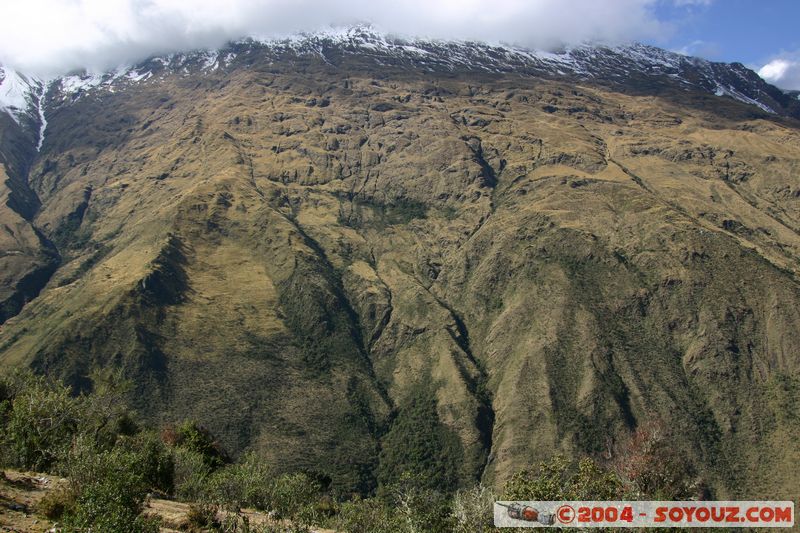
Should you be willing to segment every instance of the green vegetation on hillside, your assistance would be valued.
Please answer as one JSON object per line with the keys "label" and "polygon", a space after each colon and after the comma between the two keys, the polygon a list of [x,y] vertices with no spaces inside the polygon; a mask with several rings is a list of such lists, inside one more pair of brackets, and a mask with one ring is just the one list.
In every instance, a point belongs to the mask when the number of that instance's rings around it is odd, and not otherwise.
{"label": "green vegetation on hillside", "polygon": [[448,428],[441,423],[436,406],[435,390],[428,384],[418,384],[411,388],[405,401],[401,406],[388,434],[383,438],[379,464],[378,479],[383,488],[391,486],[403,481],[416,480],[419,487],[449,492],[455,490],[458,484],[459,464],[463,455],[458,437]]}
{"label": "green vegetation on hillside", "polygon": [[[36,511],[61,523],[60,530],[132,533],[159,531],[157,520],[142,513],[149,493],[191,502],[189,516],[191,531],[255,532],[306,531],[313,525],[323,525],[343,532],[406,533],[471,533],[492,531],[492,503],[497,499],[537,500],[646,498],[659,495],[678,499],[696,496],[690,472],[680,468],[658,428],[643,428],[620,453],[622,469],[587,458],[577,461],[558,456],[513,476],[500,494],[483,485],[455,489],[457,453],[447,449],[457,442],[439,423],[431,388],[417,384],[399,413],[382,451],[381,487],[377,494],[365,494],[343,499],[330,492],[328,484],[304,472],[283,473],[252,452],[232,463],[215,438],[197,422],[187,421],[157,432],[141,427],[115,398],[128,386],[114,375],[94,375],[94,393],[77,395],[61,384],[24,371],[0,380],[0,467],[53,472],[68,478],[68,484],[46,495]],[[282,525],[251,527],[242,508],[267,510],[275,520],[289,520]]]}

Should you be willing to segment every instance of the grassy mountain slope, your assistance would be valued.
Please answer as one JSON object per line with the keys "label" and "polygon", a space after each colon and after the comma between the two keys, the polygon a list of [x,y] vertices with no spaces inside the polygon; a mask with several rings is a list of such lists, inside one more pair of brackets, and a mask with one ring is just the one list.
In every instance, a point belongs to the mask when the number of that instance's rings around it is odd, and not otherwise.
{"label": "grassy mountain slope", "polygon": [[397,457],[398,438],[386,438],[396,420],[412,428],[421,390],[433,390],[438,420],[417,430],[455,437],[459,479],[501,483],[515,470],[560,450],[608,457],[637,424],[658,418],[676,433],[676,443],[720,497],[791,497],[800,485],[791,467],[800,457],[800,367],[798,259],[800,255],[800,129],[742,104],[701,95],[631,96],[593,87],[516,77],[387,71],[378,76],[356,65],[333,67],[314,57],[289,62],[257,62],[226,72],[171,76],[124,91],[92,93],[54,107],[41,153],[34,157],[26,183],[39,203],[26,227],[13,207],[0,212],[6,227],[41,232],[40,243],[50,242],[61,263],[39,295],[1,326],[0,357],[4,368],[27,364],[89,389],[85,376],[94,366],[120,366],[138,384],[130,402],[153,421],[200,419],[234,452],[253,448],[289,470],[304,468],[329,476],[344,490],[370,490],[376,482],[379,457]]}

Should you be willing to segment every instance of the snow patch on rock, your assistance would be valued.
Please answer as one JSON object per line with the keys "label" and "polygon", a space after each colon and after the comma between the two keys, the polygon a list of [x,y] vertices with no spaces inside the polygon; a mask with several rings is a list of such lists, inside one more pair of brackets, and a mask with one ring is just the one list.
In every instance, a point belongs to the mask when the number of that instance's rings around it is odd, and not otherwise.
{"label": "snow patch on rock", "polygon": [[22,116],[28,112],[36,99],[35,94],[40,88],[42,84],[40,80],[22,75],[14,70],[6,67],[0,67],[0,111],[4,111],[19,124]]}

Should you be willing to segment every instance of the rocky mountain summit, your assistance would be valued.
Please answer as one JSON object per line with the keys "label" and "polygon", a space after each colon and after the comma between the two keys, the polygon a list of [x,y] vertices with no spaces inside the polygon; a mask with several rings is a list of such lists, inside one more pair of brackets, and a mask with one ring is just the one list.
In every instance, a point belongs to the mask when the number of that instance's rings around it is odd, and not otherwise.
{"label": "rocky mountain summit", "polygon": [[151,58],[137,65],[120,67],[110,72],[93,74],[77,73],[53,79],[41,79],[0,67],[0,108],[16,117],[33,111],[38,115],[44,88],[51,88],[55,100],[73,99],[96,89],[110,90],[175,74],[189,75],[196,72],[235,68],[258,57],[278,60],[293,56],[316,56],[332,65],[353,59],[379,67],[419,69],[435,72],[474,71],[560,79],[575,79],[611,85],[618,89],[651,91],[658,86],[705,91],[755,105],[767,112],[799,117],[800,109],[792,95],[770,85],[741,64],[716,63],[637,43],[615,46],[585,44],[555,52],[540,51],[505,45],[473,42],[414,39],[385,35],[365,24],[321,32],[295,35],[281,39],[247,39],[231,43],[222,49],[196,51]]}
{"label": "rocky mountain summit", "polygon": [[793,467],[800,459],[800,283],[800,102],[741,66],[713,63],[645,46],[585,46],[549,53],[478,43],[400,39],[360,27],[275,40],[242,40],[221,49],[158,57],[108,73],[41,80],[3,68],[0,81],[0,363],[4,369],[23,365],[61,377],[79,390],[91,390],[91,369],[118,367],[137,385],[129,403],[155,424],[194,419],[206,425],[234,455],[252,449],[284,469],[316,472],[344,491],[368,492],[413,463],[414,444],[435,443],[443,484],[502,483],[512,472],[558,452],[613,460],[618,446],[642,423],[660,423],[714,496],[791,499],[800,487]]}

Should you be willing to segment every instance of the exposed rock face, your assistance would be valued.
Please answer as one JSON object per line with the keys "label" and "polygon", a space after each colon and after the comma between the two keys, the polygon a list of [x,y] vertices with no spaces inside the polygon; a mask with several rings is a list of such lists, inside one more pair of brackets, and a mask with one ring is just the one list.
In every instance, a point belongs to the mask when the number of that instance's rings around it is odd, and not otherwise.
{"label": "exposed rock face", "polygon": [[[442,435],[457,435],[460,480],[501,483],[515,470],[558,451],[606,455],[640,423],[658,419],[675,431],[676,445],[706,478],[716,496],[791,498],[800,487],[793,467],[800,459],[800,286],[798,280],[800,249],[800,130],[796,121],[713,93],[715,87],[674,83],[669,76],[640,74],[628,85],[578,73],[544,76],[529,65],[498,72],[451,63],[453,57],[428,50],[425,60],[365,52],[323,39],[319,53],[249,43],[206,56],[151,61],[122,77],[62,80],[49,84],[46,135],[38,153],[38,124],[14,121],[0,112],[0,150],[5,174],[0,232],[2,320],[0,358],[4,368],[27,364],[83,387],[92,366],[120,366],[138,385],[130,402],[155,423],[190,417],[202,421],[235,452],[254,448],[288,470],[303,468],[329,475],[341,490],[368,490],[374,486],[382,439],[420,386],[433,391]],[[779,102],[779,90],[765,106],[790,116],[795,104]]]}
{"label": "exposed rock face", "polygon": [[39,130],[38,109],[42,91],[41,84],[0,68],[0,220],[3,225],[0,229],[0,324],[10,317],[16,315],[27,301],[36,297],[58,265],[59,258],[56,249],[31,222],[40,206],[38,198],[30,188],[27,179],[30,165],[36,154]]}

